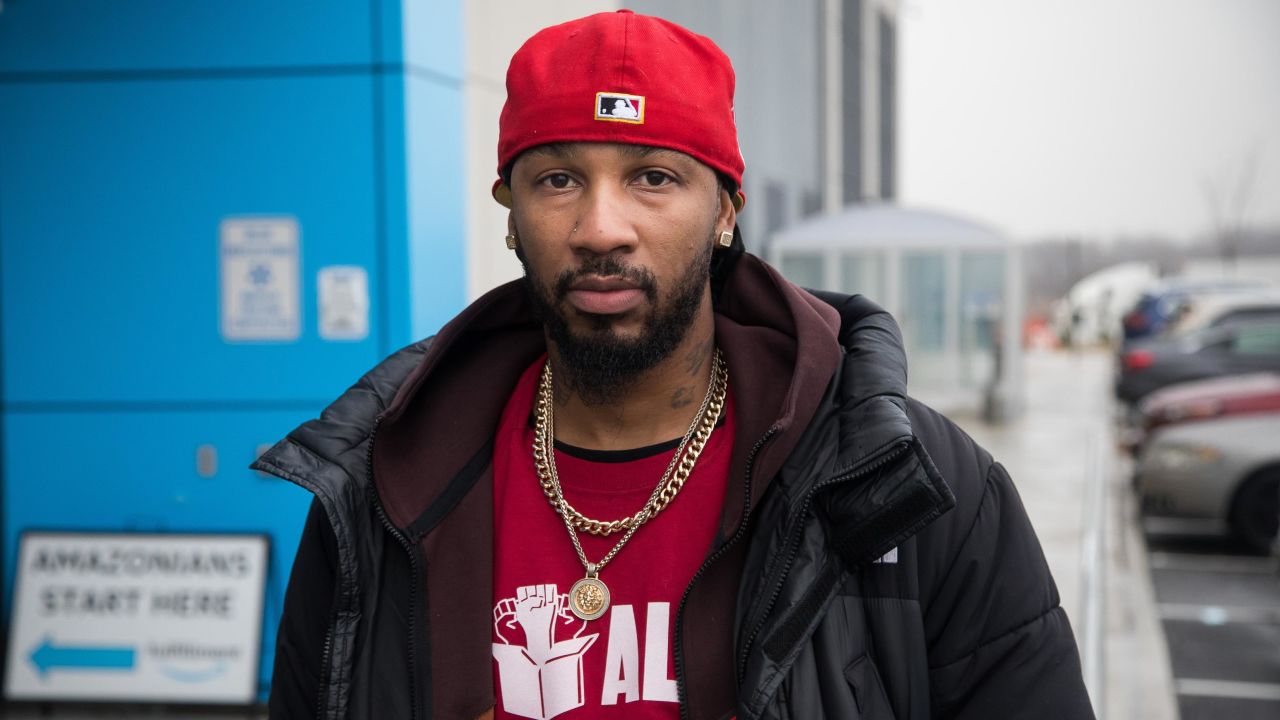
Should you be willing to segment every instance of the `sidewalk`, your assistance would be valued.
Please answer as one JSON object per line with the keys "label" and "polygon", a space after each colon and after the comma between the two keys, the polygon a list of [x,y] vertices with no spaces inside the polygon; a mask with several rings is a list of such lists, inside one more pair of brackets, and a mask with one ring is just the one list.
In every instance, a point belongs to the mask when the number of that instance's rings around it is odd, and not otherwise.
{"label": "sidewalk", "polygon": [[971,417],[953,417],[1009,470],[1036,529],[1080,647],[1086,680],[1099,718],[1114,720],[1178,720],[1177,708],[1164,636],[1157,616],[1144,544],[1129,497],[1127,464],[1116,450],[1111,399],[1111,359],[1105,351],[1062,352],[1031,351],[1026,358],[1026,408],[1019,420],[1004,426],[989,426]]}

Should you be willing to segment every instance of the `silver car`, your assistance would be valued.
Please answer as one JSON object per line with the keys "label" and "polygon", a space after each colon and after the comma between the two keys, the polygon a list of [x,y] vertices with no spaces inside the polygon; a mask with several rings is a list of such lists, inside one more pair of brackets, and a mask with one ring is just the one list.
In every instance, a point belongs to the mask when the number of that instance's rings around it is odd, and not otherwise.
{"label": "silver car", "polygon": [[1144,510],[1147,514],[1201,519],[1217,521],[1255,549],[1266,551],[1276,536],[1280,506],[1280,412],[1255,415],[1242,415],[1168,426],[1158,429],[1143,448],[1136,469],[1136,484],[1142,496]]}
{"label": "silver car", "polygon": [[1262,290],[1194,296],[1184,300],[1179,310],[1180,317],[1164,332],[1168,336],[1182,336],[1207,328],[1262,319],[1274,319],[1280,316],[1280,289],[1270,288]]}

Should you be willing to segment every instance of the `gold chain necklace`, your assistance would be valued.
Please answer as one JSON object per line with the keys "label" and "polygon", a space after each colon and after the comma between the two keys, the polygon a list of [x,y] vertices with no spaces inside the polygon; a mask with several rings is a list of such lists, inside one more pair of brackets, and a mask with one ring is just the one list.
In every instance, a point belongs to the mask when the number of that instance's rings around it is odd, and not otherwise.
{"label": "gold chain necklace", "polygon": [[[670,503],[688,479],[722,412],[727,392],[728,372],[719,349],[713,353],[711,378],[700,408],[645,506],[633,516],[615,521],[599,521],[588,518],[572,507],[564,497],[554,462],[554,423],[551,363],[545,365],[541,376],[535,417],[534,460],[539,481],[553,509],[564,521],[577,554],[586,571],[585,577],[574,584],[569,593],[570,609],[583,620],[597,619],[607,610],[610,600],[608,588],[598,577],[600,570],[618,553],[640,526],[655,516]],[[604,536],[625,528],[625,534],[597,564],[588,561],[577,534],[578,528]]]}

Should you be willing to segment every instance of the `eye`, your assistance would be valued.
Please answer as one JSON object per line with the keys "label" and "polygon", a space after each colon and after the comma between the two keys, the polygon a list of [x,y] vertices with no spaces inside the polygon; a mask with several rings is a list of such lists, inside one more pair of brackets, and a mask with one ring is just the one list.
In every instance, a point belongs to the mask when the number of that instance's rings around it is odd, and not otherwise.
{"label": "eye", "polygon": [[567,174],[558,172],[546,175],[537,182],[544,184],[554,189],[564,189],[570,186],[573,182],[572,178]]}
{"label": "eye", "polygon": [[655,170],[650,170],[645,172],[641,176],[642,184],[648,187],[659,187],[674,182],[674,178],[666,172]]}

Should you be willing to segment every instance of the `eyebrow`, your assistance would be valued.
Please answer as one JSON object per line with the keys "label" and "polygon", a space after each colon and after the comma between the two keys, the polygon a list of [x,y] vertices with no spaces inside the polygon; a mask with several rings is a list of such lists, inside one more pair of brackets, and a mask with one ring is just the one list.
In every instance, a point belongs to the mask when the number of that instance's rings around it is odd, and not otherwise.
{"label": "eyebrow", "polygon": [[576,155],[577,151],[574,143],[564,142],[555,142],[535,146],[526,151],[529,155],[546,155],[561,158],[569,158]]}
{"label": "eyebrow", "polygon": [[[565,159],[573,159],[578,153],[579,142],[554,142],[533,147],[526,151],[532,154],[545,155]],[[656,154],[681,156],[685,154],[671,149],[648,145],[626,144],[617,144],[621,152],[626,156],[633,159],[640,159]]]}
{"label": "eyebrow", "polygon": [[680,154],[666,148],[644,145],[633,145],[630,144],[621,146],[623,154],[633,158],[642,158],[659,153],[669,153]]}

